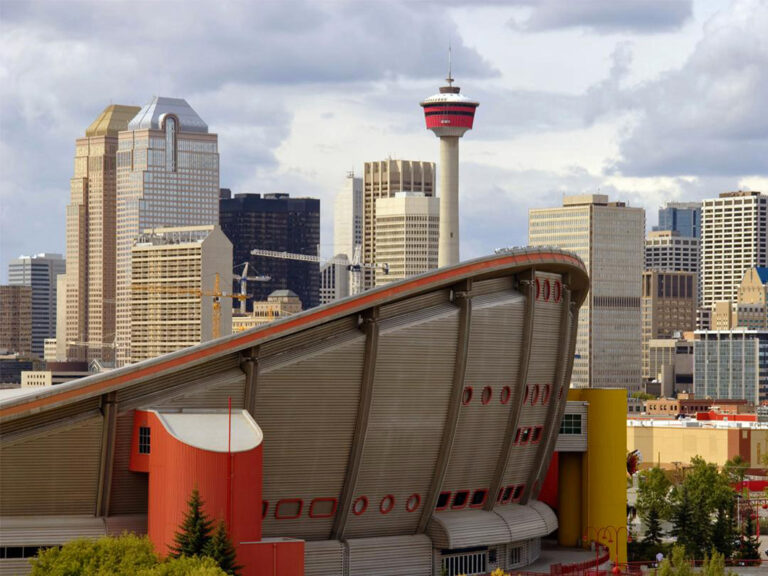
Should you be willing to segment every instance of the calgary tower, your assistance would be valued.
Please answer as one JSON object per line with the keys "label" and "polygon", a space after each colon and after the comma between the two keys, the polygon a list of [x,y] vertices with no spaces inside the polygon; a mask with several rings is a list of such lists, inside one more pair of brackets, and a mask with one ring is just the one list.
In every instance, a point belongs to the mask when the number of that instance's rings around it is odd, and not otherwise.
{"label": "calgary tower", "polygon": [[459,263],[459,218],[458,214],[459,196],[458,192],[459,178],[459,140],[467,130],[472,129],[475,112],[480,103],[460,94],[460,88],[453,85],[449,52],[449,67],[447,85],[439,88],[439,93],[428,98],[420,103],[424,110],[427,129],[432,130],[440,140],[439,195],[440,199],[440,213],[438,267],[453,265]]}

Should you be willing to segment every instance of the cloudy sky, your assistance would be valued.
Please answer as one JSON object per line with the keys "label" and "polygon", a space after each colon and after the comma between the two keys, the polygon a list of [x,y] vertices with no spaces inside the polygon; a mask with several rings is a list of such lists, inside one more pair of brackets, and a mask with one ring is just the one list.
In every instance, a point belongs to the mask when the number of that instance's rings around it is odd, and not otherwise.
{"label": "cloudy sky", "polygon": [[322,251],[332,252],[332,202],[348,170],[362,171],[363,161],[387,158],[438,160],[438,140],[425,130],[419,100],[434,93],[445,77],[448,41],[453,45],[453,71],[464,93],[481,101],[474,128],[461,143],[461,222],[463,259],[486,254],[496,247],[526,243],[528,208],[559,205],[564,194],[600,191],[646,209],[648,227],[656,223],[658,206],[665,201],[700,199],[738,188],[768,191],[768,0],[340,0],[100,2],[1,0],[0,15],[0,279],[5,280],[8,260],[22,254],[64,251],[65,217],[75,140],[109,103],[142,105],[154,95],[185,97],[219,137],[222,186],[241,192],[279,192],[322,198]]}

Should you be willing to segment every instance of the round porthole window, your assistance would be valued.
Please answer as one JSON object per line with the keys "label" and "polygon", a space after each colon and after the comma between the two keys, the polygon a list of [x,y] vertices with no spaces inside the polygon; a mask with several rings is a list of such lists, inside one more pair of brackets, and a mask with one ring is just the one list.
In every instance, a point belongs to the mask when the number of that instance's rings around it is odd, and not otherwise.
{"label": "round porthole window", "polygon": [[555,281],[554,284],[554,289],[553,298],[555,303],[559,303],[561,301],[562,297],[562,283],[559,281]]}
{"label": "round porthole window", "polygon": [[406,511],[411,512],[415,511],[420,505],[420,495],[415,493],[408,497],[406,504]]}
{"label": "round porthole window", "polygon": [[549,280],[545,278],[543,285],[543,299],[544,301],[548,301],[550,300],[551,292],[551,285]]}
{"label": "round porthole window", "polygon": [[353,513],[358,516],[364,513],[368,506],[368,500],[366,496],[360,496],[354,501],[352,509]]}
{"label": "round porthole window", "polygon": [[509,402],[511,395],[511,388],[508,386],[504,386],[501,390],[500,398],[501,404],[506,404]]}
{"label": "round porthole window", "polygon": [[462,404],[466,406],[467,405],[469,405],[472,399],[473,393],[473,388],[470,386],[468,386],[464,388],[462,398]]}
{"label": "round porthole window", "polygon": [[539,301],[541,290],[541,285],[539,280],[538,277],[535,281],[535,299]]}
{"label": "round porthole window", "polygon": [[550,400],[551,392],[552,389],[551,384],[545,384],[541,402],[543,404],[541,405],[546,405],[549,401]]}
{"label": "round porthole window", "polygon": [[481,399],[481,404],[486,405],[491,401],[493,392],[491,387],[486,385],[483,389]]}
{"label": "round porthole window", "polygon": [[533,390],[533,394],[531,400],[531,405],[535,405],[537,402],[539,398],[540,394],[540,388],[538,384],[535,384]]}
{"label": "round porthole window", "polygon": [[523,404],[527,403],[528,400],[530,395],[530,385],[526,385],[525,390]]}
{"label": "round porthole window", "polygon": [[394,496],[388,495],[381,499],[380,506],[380,511],[382,514],[386,514],[390,512],[394,508],[395,502]]}

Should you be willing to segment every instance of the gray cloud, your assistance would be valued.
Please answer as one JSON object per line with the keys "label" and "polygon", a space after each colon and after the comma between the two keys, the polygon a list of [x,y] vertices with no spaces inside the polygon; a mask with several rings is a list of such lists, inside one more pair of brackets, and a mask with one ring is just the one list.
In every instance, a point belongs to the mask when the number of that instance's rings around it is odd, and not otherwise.
{"label": "gray cloud", "polygon": [[542,32],[562,29],[577,28],[585,29],[600,33],[616,33],[627,32],[643,34],[675,31],[685,24],[692,16],[692,4],[691,0],[545,0],[517,0],[516,4],[530,7],[530,11],[526,18],[510,20],[510,26],[521,31],[532,32]]}
{"label": "gray cloud", "polygon": [[606,92],[608,101],[602,104],[603,110],[611,108],[631,110],[636,114],[633,123],[620,140],[620,158],[609,164],[609,170],[630,176],[681,175],[731,175],[768,174],[768,115],[765,108],[768,101],[768,4],[760,0],[735,1],[729,11],[718,14],[706,25],[704,36],[684,65],[680,69],[667,72],[654,81],[624,90],[615,88]]}

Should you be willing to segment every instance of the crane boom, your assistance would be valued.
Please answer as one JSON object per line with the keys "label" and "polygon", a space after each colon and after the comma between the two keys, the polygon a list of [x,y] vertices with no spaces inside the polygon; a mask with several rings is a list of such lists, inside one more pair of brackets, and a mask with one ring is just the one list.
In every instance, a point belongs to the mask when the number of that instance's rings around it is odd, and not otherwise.
{"label": "crane boom", "polygon": [[386,275],[389,271],[389,267],[387,263],[378,263],[374,264],[366,263],[350,263],[348,259],[333,258],[325,259],[319,256],[278,251],[259,249],[252,249],[250,255],[274,258],[295,260],[308,262],[337,264],[346,266],[349,270],[358,271],[362,268],[374,269],[381,267]]}

